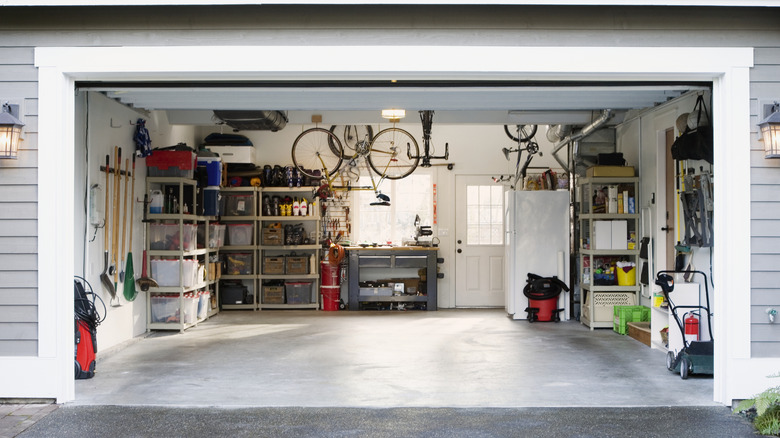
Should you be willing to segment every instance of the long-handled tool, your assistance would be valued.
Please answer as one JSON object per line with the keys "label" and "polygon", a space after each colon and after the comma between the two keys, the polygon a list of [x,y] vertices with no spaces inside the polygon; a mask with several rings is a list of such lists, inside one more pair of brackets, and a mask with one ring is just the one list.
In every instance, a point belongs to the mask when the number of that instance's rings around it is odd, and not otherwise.
{"label": "long-handled tool", "polygon": [[[142,273],[140,278],[136,282],[144,292],[148,291],[150,287],[159,287],[159,284],[152,278],[147,276],[147,253],[144,249],[142,257]],[[146,224],[145,223],[149,222],[147,215],[149,204],[148,194],[144,194],[144,211],[142,223]]]}
{"label": "long-handled tool", "polygon": [[114,294],[112,295],[110,303],[112,307],[117,307],[121,305],[117,296],[116,293],[118,282],[118,256],[119,252],[118,247],[118,229],[119,223],[118,219],[119,213],[119,179],[121,160],[121,148],[115,147],[114,190],[112,232],[112,261],[114,268],[113,272],[114,288]]}
{"label": "long-handled tool", "polygon": [[104,228],[104,269],[100,276],[101,282],[112,298],[115,296],[116,292],[114,287],[110,280],[108,273],[110,264],[109,257],[109,225],[108,227],[109,219],[109,196],[110,174],[110,156],[106,154],[106,161],[105,170],[106,174],[105,195],[105,214],[103,226]]}
{"label": "long-handled tool", "polygon": [[120,254],[121,260],[119,264],[120,271],[119,276],[119,281],[124,283],[125,277],[125,254],[127,231],[127,211],[128,205],[127,201],[128,191],[129,169],[129,159],[125,159],[125,170],[123,178],[124,182],[122,216],[122,225],[121,248]]}
{"label": "long-handled tool", "polygon": [[134,224],[133,219],[133,215],[135,207],[135,198],[134,194],[135,182],[135,163],[136,157],[133,153],[132,179],[131,188],[130,225],[128,250],[126,267],[125,272],[124,291],[123,293],[126,300],[132,301],[136,298],[137,294],[134,275],[132,248],[133,244],[133,228]]}

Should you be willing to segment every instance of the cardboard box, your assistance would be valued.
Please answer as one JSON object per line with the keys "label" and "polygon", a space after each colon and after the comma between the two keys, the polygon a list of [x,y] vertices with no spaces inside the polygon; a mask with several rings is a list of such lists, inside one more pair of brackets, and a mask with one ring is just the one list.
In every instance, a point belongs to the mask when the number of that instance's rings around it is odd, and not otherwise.
{"label": "cardboard box", "polygon": [[607,250],[612,249],[612,221],[593,221],[593,232],[591,249],[600,250]]}
{"label": "cardboard box", "polygon": [[610,166],[599,165],[595,166],[592,166],[588,168],[586,173],[587,177],[631,177],[635,176],[635,170],[633,166]]}
{"label": "cardboard box", "polygon": [[627,249],[628,239],[627,220],[612,220],[611,223],[611,249],[619,250],[623,250]]}
{"label": "cardboard box", "polygon": [[630,322],[627,324],[628,328],[628,335],[632,338],[637,340],[645,345],[650,346],[651,344],[651,339],[650,322]]}

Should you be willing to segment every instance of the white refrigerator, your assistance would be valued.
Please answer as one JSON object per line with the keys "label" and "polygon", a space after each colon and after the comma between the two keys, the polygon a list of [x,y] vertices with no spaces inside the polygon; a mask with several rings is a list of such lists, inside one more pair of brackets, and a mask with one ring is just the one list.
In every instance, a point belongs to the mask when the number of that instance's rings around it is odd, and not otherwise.
{"label": "white refrigerator", "polygon": [[[528,300],[523,294],[528,272],[544,277],[556,276],[569,286],[569,191],[511,191],[505,192],[505,218],[506,232],[505,247],[506,311],[514,319],[527,319]],[[558,298],[558,307],[566,310],[560,313],[561,320],[569,320],[569,292],[563,291]]]}

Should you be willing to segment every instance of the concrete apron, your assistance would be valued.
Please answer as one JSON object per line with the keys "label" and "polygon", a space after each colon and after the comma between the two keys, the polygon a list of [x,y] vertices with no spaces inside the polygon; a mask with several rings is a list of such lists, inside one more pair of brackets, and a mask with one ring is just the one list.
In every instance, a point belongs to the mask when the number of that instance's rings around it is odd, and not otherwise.
{"label": "concrete apron", "polygon": [[604,329],[592,331],[577,322],[533,323],[510,320],[501,309],[473,309],[468,310],[327,312],[303,311],[227,311],[185,332],[160,332],[99,359],[95,378],[76,382],[76,405],[144,405],[198,407],[212,406],[233,407],[492,407],[717,406],[712,400],[713,378],[694,376],[685,381],[665,368],[665,352],[654,350],[629,337]]}

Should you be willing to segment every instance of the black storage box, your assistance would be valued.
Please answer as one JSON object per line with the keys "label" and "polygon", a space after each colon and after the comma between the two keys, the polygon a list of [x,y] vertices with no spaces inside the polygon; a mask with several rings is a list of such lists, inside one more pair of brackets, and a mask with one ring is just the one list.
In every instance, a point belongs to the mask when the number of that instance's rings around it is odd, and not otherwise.
{"label": "black storage box", "polygon": [[248,293],[248,290],[246,286],[242,284],[223,283],[220,288],[221,304],[226,305],[244,304]]}

